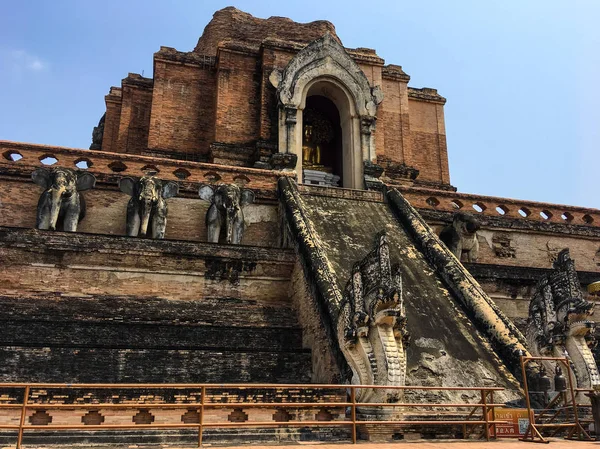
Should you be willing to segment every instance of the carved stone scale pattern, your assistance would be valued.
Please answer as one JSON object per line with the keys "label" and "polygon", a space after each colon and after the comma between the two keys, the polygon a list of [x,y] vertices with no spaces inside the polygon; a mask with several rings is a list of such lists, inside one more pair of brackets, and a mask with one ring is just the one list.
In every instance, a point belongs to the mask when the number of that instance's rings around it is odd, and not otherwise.
{"label": "carved stone scale pattern", "polygon": [[527,337],[531,351],[539,355],[562,357],[568,355],[571,359],[578,388],[589,388],[596,385],[600,385],[600,376],[591,349],[595,344],[594,333],[595,323],[588,319],[593,310],[593,304],[585,299],[581,290],[574,262],[571,258],[568,249],[562,249],[553,265],[553,272],[541,279],[536,287],[536,291],[530,304],[527,331]]}
{"label": "carved stone scale pattern", "polygon": [[[341,348],[352,370],[354,384],[405,385],[406,369],[406,349],[409,339],[409,335],[406,325],[406,317],[402,293],[402,281],[399,266],[391,266],[389,248],[385,231],[376,236],[375,248],[353,267],[351,278],[345,288],[337,328]],[[358,401],[390,402],[399,400],[398,391],[379,390],[361,390],[357,396]],[[392,411],[388,408],[377,410],[376,414],[384,414]]]}

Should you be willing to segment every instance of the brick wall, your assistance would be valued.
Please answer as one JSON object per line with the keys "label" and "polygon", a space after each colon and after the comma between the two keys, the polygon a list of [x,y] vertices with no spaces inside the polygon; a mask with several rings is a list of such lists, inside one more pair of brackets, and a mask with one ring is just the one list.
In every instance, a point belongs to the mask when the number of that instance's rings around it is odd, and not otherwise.
{"label": "brick wall", "polygon": [[215,138],[216,142],[231,143],[245,143],[253,141],[259,138],[261,101],[261,73],[258,69],[258,58],[256,54],[250,54],[224,49],[220,49],[218,57],[218,85],[216,105]]}
{"label": "brick wall", "polygon": [[[255,144],[264,149],[263,142],[276,143],[278,130],[278,107],[275,89],[268,78],[274,68],[283,69],[299,50],[328,31],[337,39],[333,25],[325,20],[303,24],[285,18],[275,17],[260,19],[230,7],[216,12],[193,52],[180,52],[172,48],[162,47],[154,56],[154,80],[148,80],[132,73],[124,80],[122,89],[111,88],[111,94],[106,97],[107,111],[103,147],[104,151],[164,156],[184,160],[209,161],[235,165],[251,166],[255,160],[254,154]],[[384,66],[384,62],[372,48],[345,49],[365,75],[371,86],[380,86],[385,97],[379,108],[374,138],[377,158],[386,169],[402,164],[419,169],[419,181],[450,184],[443,113],[444,99],[433,89],[415,89],[406,87],[410,78],[399,65]],[[228,144],[230,149],[220,146],[216,156],[210,146],[214,144]],[[396,167],[391,179],[403,170]]]}
{"label": "brick wall", "polygon": [[[559,251],[569,247],[571,256],[576,262],[576,266],[578,270],[598,273],[598,280],[600,280],[600,232],[596,232],[592,235],[578,235],[565,228],[562,233],[556,232],[549,233],[543,229],[516,229],[511,226],[511,220],[507,219],[505,225],[496,224],[492,225],[488,224],[478,231],[479,251],[478,263],[500,265],[514,267],[525,267],[550,269]],[[438,235],[445,225],[436,220],[429,220],[429,223]]]}
{"label": "brick wall", "polygon": [[[124,80],[122,89],[113,89],[107,99],[107,112],[103,150],[160,155],[181,159],[208,161],[212,156],[210,145],[216,143],[245,146],[244,151],[251,152],[256,141],[276,142],[278,130],[278,107],[275,88],[270,83],[269,76],[274,68],[283,69],[306,42],[284,41],[273,39],[280,31],[287,35],[302,36],[294,31],[302,25],[289,21],[255,19],[244,13],[234,10],[218,13],[194,52],[187,53],[164,47],[155,54],[153,83],[142,86],[138,75],[131,75]],[[384,164],[405,164],[420,171],[419,180],[450,184],[443,114],[443,99],[432,89],[413,89],[406,87],[409,79],[400,66],[385,66],[374,50],[360,48],[347,50],[373,86],[380,86],[384,93],[383,103],[379,107],[377,124],[374,135],[377,158]],[[225,33],[232,36],[253,31],[265,33],[266,40],[225,40],[217,44],[213,37]],[[251,155],[240,160],[235,154],[229,158],[221,152],[217,159],[223,163],[248,165],[254,163]],[[232,28],[230,21],[240,19],[244,23]],[[290,29],[277,28],[285,22]],[[307,29],[317,29],[309,24]]]}
{"label": "brick wall", "polygon": [[[236,183],[254,191],[256,196],[255,202],[244,208],[246,227],[242,244],[273,247],[279,245],[280,237],[276,202],[276,182],[282,172],[253,169],[245,169],[190,162],[183,162],[132,155],[119,155],[102,151],[80,150],[0,141],[0,166],[0,226],[35,227],[37,204],[42,189],[31,180],[32,171],[44,165],[39,161],[50,155],[57,160],[53,166],[77,170],[76,161],[85,160],[89,165],[89,171],[97,177],[96,188],[82,193],[87,203],[86,217],[78,225],[78,232],[119,235],[125,235],[126,211],[129,196],[118,189],[118,181],[123,177],[142,177],[149,166],[159,171],[157,178],[179,182],[180,190],[178,196],[167,200],[168,214],[166,238],[205,242],[207,237],[205,217],[209,204],[198,197],[198,187],[203,184]],[[17,161],[10,160],[9,154],[17,154],[22,157]],[[186,180],[181,181],[182,172]]]}
{"label": "brick wall", "polygon": [[121,88],[111,87],[110,92],[105,98],[106,108],[106,113],[104,131],[102,145],[102,151],[113,152],[118,152],[117,144],[119,132],[121,108],[122,96],[122,92]]}
{"label": "brick wall", "polygon": [[307,43],[319,38],[328,32],[337,38],[333,24],[327,21],[321,20],[308,23],[298,23],[284,17],[271,17],[267,19],[261,19],[232,7],[227,7],[215,12],[213,18],[206,27],[194,50],[195,53],[215,55],[220,42],[228,39],[232,39],[243,42],[250,42],[256,45],[268,37],[297,42]]}
{"label": "brick wall", "polygon": [[0,228],[0,255],[5,269],[0,272],[0,306],[8,312],[0,318],[0,324],[6,331],[0,337],[0,381],[82,382],[307,382],[310,378],[310,353],[301,347],[301,332],[287,294],[295,254],[288,250],[189,243],[6,228]]}
{"label": "brick wall", "polygon": [[261,75],[260,90],[260,140],[277,142],[278,136],[278,101],[276,95],[276,90],[269,80],[270,73],[276,68],[283,69],[293,57],[294,53],[289,51],[285,51],[268,46],[263,47],[261,66],[262,71]]}
{"label": "brick wall", "polygon": [[312,362],[312,375],[311,382],[325,384],[339,383],[341,377],[334,357],[332,353],[331,346],[318,311],[318,305],[306,280],[304,270],[300,262],[296,262],[292,273],[289,293],[290,299],[298,315],[299,322],[303,332],[303,346],[311,350]]}
{"label": "brick wall", "polygon": [[154,72],[154,84],[148,141],[148,148],[153,149],[166,150],[193,155],[192,160],[203,160],[208,153],[210,144],[214,141],[214,110],[216,87],[216,73],[212,68],[199,65],[168,60],[158,53],[155,57]]}
{"label": "brick wall", "polygon": [[128,74],[130,75],[122,81],[122,96],[120,116],[118,136],[116,147],[116,151],[137,154],[141,154],[148,146],[148,137],[150,122],[150,117],[152,102],[152,79],[144,78],[136,74]]}
{"label": "brick wall", "polygon": [[384,78],[382,81],[382,87],[384,94],[384,99],[378,110],[378,120],[377,125],[379,133],[383,135],[383,146],[377,146],[377,155],[392,162],[411,166],[411,161],[406,158],[411,155],[409,146],[410,129],[408,105],[408,93],[406,81],[394,80]]}
{"label": "brick wall", "polygon": [[446,144],[446,139],[442,105],[431,102],[409,99],[410,139],[410,157],[406,157],[410,165],[420,170],[419,180],[439,182],[448,184],[450,182]]}

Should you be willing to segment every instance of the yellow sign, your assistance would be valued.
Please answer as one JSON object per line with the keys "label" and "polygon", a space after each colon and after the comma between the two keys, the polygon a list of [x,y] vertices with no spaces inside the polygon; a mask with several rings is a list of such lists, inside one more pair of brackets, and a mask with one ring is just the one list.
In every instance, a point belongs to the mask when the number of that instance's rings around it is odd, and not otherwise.
{"label": "yellow sign", "polygon": [[494,420],[507,422],[504,424],[496,424],[496,438],[509,438],[513,437],[516,438],[524,436],[527,430],[529,423],[529,419],[527,409],[519,408],[494,408]]}

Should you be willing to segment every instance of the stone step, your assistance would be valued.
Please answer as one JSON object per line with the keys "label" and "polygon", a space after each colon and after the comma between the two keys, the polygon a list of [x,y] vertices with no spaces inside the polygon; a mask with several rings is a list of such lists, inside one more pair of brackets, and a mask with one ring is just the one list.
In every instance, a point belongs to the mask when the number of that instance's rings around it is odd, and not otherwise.
{"label": "stone step", "polygon": [[300,328],[258,327],[241,327],[210,325],[178,325],[123,323],[106,323],[35,321],[0,321],[3,331],[0,335],[0,345],[5,346],[96,348],[147,349],[208,349],[244,351],[290,351],[302,349],[302,333]]}
{"label": "stone step", "polygon": [[2,346],[0,350],[0,382],[114,383],[309,383],[311,376],[311,356],[309,351],[302,350],[285,352],[217,350],[133,349],[110,349],[64,348],[9,346]]}
{"label": "stone step", "polygon": [[140,323],[174,325],[197,325],[229,327],[260,327],[297,328],[298,322],[294,311],[290,306],[283,304],[267,304],[257,301],[223,297],[219,298],[199,297],[194,300],[177,300],[151,297],[129,296],[94,295],[65,296],[58,293],[49,293],[41,292],[16,295],[0,295],[0,309],[4,311],[0,320],[13,321],[71,321],[93,323]]}
{"label": "stone step", "polygon": [[[94,447],[98,449],[113,449],[131,447],[139,448],[142,443],[146,447],[197,447],[198,437],[197,430],[154,430],[84,431],[73,431],[53,432],[39,431],[26,433],[23,439],[23,446],[28,447],[44,448],[53,447],[59,448],[68,447]],[[203,433],[203,444],[210,445],[220,445],[257,444],[270,444],[300,442],[330,442],[334,443],[351,442],[351,431],[349,427],[324,427],[318,428],[260,428],[206,429]],[[16,435],[5,431],[0,433],[0,445],[15,445]]]}
{"label": "stone step", "polygon": [[116,296],[64,296],[57,293],[32,295],[0,295],[0,307],[6,312],[0,320],[3,331],[0,337],[0,381],[74,382],[132,382],[136,383],[189,382],[234,382],[304,383],[311,380],[311,353],[302,348],[302,334],[295,313],[291,307],[230,298],[200,298],[196,300],[170,300],[159,298]]}

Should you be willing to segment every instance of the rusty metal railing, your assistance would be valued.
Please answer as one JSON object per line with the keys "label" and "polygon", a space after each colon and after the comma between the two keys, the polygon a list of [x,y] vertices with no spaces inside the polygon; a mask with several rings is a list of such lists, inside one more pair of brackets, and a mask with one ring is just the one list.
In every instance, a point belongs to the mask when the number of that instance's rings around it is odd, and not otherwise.
{"label": "rusty metal railing", "polygon": [[[522,375],[524,380],[524,389],[529,418],[529,423],[528,428],[522,440],[540,443],[549,443],[542,435],[540,431],[543,428],[568,429],[567,439],[573,439],[576,437],[579,439],[591,440],[591,438],[581,424],[582,420],[579,415],[578,409],[581,405],[577,403],[573,375],[568,358],[550,357],[529,357],[521,356],[520,360],[521,362]],[[565,393],[556,396],[549,406],[555,402],[562,401],[564,406],[545,422],[539,422],[549,410],[548,407],[537,414],[531,404],[529,393],[529,387],[526,369],[527,363],[534,362],[548,361],[552,361],[562,365],[567,373],[569,399]],[[555,418],[558,416],[557,412],[569,410],[570,408],[573,418],[570,422],[555,422]]]}
{"label": "rusty metal railing", "polygon": [[[569,413],[572,413],[574,408],[571,400],[568,396],[566,391],[562,391],[557,393],[553,399],[549,402],[543,410],[536,414],[536,421],[542,421],[546,424],[559,423],[558,421],[564,413],[564,419],[569,420]],[[575,396],[575,403],[578,414],[578,421],[581,423],[592,423],[594,419],[582,417],[581,412],[585,413],[585,409],[592,408],[591,403],[582,403],[581,399],[582,394],[594,392],[594,389],[580,388],[574,388]],[[561,429],[558,428],[549,436],[554,437]]]}
{"label": "rusty metal railing", "polygon": [[[23,448],[23,436],[26,431],[50,430],[54,431],[69,430],[165,429],[180,429],[193,428],[198,430],[198,447],[202,446],[203,432],[206,428],[257,427],[321,427],[346,426],[351,428],[352,442],[357,443],[357,428],[362,425],[393,426],[399,428],[409,426],[462,426],[465,433],[467,426],[483,426],[483,434],[487,440],[496,436],[495,425],[504,422],[494,420],[493,409],[504,404],[493,404],[493,393],[504,389],[499,387],[470,387],[391,386],[311,384],[75,384],[5,383],[0,385],[0,390],[18,390],[23,392],[23,399],[20,403],[14,398],[8,400],[6,394],[0,404],[0,409],[20,409],[19,424],[0,424],[0,429],[17,430],[17,449]],[[52,410],[80,410],[95,411],[109,409],[139,410],[150,409],[170,409],[195,410],[199,416],[196,423],[154,423],[136,424],[132,419],[132,423],[102,424],[36,424],[32,422],[30,412]],[[175,391],[187,390],[194,391],[195,402],[140,402],[136,400],[127,403],[101,402],[72,403],[40,402],[39,395],[51,391],[65,392],[79,390],[111,390],[112,395],[117,391]],[[207,409],[247,409],[251,408],[276,409],[294,409],[313,408],[328,409],[343,408],[344,419],[339,420],[273,421],[209,422],[204,419]],[[461,391],[475,393],[480,399],[478,403],[411,402],[389,403],[370,403],[356,402],[357,391],[361,389],[381,389],[409,391]],[[464,419],[449,419],[415,420],[391,419],[375,421],[361,419],[356,410],[368,407],[391,407],[415,410],[420,408],[443,409],[472,410]],[[277,395],[283,393],[308,392],[305,398],[313,398],[312,402],[272,401],[265,402],[254,397],[253,401],[221,402],[209,402],[210,393],[235,390],[240,393],[256,390],[275,391]],[[337,397],[345,400],[316,402],[312,395],[315,390],[326,391],[338,391]],[[474,415],[475,410],[482,412],[480,417]],[[32,393],[36,393],[37,399],[32,400]],[[60,394],[60,398],[69,397]]]}

